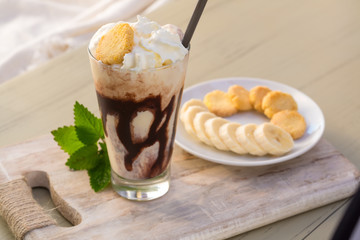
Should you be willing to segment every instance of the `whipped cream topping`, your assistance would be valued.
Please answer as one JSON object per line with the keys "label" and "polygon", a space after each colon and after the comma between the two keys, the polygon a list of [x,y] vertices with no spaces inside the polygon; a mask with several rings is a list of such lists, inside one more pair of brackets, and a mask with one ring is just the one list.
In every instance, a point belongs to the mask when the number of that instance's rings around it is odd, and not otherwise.
{"label": "whipped cream topping", "polygon": [[[137,22],[128,24],[134,29],[134,45],[132,51],[124,56],[124,60],[121,66],[122,69],[126,69],[138,71],[164,66],[183,59],[188,52],[188,50],[181,44],[182,31],[174,25],[166,24],[168,25],[161,26],[157,23],[141,16],[137,16]],[[112,23],[104,25],[95,33],[90,42],[89,48],[92,53],[95,53],[97,45],[102,36],[108,32],[112,28],[116,25],[124,22],[120,22],[116,23]]]}

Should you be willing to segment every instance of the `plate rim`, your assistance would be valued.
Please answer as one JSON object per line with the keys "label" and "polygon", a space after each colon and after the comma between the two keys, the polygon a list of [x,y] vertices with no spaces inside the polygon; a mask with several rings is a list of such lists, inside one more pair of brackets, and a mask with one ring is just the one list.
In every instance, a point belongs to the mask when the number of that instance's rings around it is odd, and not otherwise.
{"label": "plate rim", "polygon": [[[192,149],[183,144],[178,138],[178,133],[175,137],[175,143],[184,150],[202,159],[220,164],[232,166],[238,166],[251,167],[271,165],[281,163],[293,159],[302,155],[307,152],[315,146],[320,140],[323,135],[325,128],[325,120],[324,115],[321,109],[315,101],[306,94],[299,90],[293,87],[286,84],[266,79],[261,78],[247,77],[228,77],[224,78],[218,78],[207,80],[207,81],[195,84],[185,89],[184,90],[183,95],[192,90],[201,86],[216,82],[241,81],[255,81],[262,82],[266,87],[266,83],[277,86],[281,87],[285,87],[300,93],[310,100],[315,110],[319,113],[321,118],[320,121],[321,122],[320,127],[310,144],[298,150],[298,151],[271,159],[273,157],[269,157],[269,159],[256,161],[251,161],[251,160],[235,162],[236,161],[223,160],[219,160],[215,158],[210,158],[202,153]],[[177,134],[179,130],[179,125],[181,121],[177,121]],[[184,103],[182,98],[179,109]],[[221,150],[213,149],[221,153]]]}

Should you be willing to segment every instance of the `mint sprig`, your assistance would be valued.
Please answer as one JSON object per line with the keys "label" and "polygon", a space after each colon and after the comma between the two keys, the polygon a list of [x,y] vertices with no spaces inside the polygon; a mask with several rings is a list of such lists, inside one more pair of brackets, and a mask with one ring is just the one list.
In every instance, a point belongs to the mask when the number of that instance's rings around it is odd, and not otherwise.
{"label": "mint sprig", "polygon": [[98,118],[93,114],[83,105],[77,102],[74,105],[74,121],[75,125],[61,127],[51,132],[55,140],[64,152],[69,154],[66,164],[70,169],[77,170],[87,170],[90,180],[90,184],[93,190],[97,192],[107,187],[110,182],[111,176],[111,171],[110,164],[105,141],[104,140],[104,133],[101,119]]}

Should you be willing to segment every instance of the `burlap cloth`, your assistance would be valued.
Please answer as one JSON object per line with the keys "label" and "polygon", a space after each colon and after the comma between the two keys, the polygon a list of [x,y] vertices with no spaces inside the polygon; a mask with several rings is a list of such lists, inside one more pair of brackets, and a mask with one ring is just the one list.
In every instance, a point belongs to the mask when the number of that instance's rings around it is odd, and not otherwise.
{"label": "burlap cloth", "polygon": [[50,225],[57,224],[49,215],[45,213],[44,209],[40,207],[38,203],[33,199],[31,189],[28,185],[24,179],[18,179],[0,185],[0,214],[5,220],[14,234],[16,239],[24,239],[25,234],[30,231],[34,229],[41,228]]}

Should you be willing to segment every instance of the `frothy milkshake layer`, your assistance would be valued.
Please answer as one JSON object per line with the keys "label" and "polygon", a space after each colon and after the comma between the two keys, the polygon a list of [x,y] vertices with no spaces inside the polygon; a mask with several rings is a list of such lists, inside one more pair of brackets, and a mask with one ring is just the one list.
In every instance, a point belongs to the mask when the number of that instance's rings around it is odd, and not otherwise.
{"label": "frothy milkshake layer", "polygon": [[91,67],[96,89],[100,94],[113,99],[128,99],[137,102],[139,102],[150,96],[156,96],[161,95],[161,108],[164,109],[170,101],[172,96],[178,93],[179,89],[183,87],[186,71],[186,67],[188,59],[186,55],[184,60],[156,69],[151,69],[138,72],[125,70],[113,65],[107,65],[93,59],[91,62]]}

